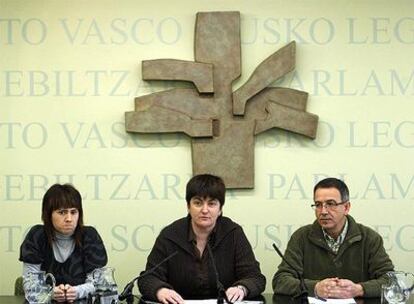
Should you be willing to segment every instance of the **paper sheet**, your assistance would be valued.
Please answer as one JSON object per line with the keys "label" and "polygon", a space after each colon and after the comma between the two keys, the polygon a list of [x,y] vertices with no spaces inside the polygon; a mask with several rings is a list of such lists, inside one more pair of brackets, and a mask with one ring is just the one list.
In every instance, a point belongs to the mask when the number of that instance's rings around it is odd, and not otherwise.
{"label": "paper sheet", "polygon": [[[205,300],[184,300],[185,304],[217,304],[217,299],[207,299]],[[234,303],[247,304],[263,304],[263,301],[252,301],[242,300],[244,301],[238,301]]]}
{"label": "paper sheet", "polygon": [[341,299],[331,299],[333,298],[324,299],[324,300],[313,297],[308,297],[309,303],[310,304],[352,304],[356,303],[354,299],[353,298]]}

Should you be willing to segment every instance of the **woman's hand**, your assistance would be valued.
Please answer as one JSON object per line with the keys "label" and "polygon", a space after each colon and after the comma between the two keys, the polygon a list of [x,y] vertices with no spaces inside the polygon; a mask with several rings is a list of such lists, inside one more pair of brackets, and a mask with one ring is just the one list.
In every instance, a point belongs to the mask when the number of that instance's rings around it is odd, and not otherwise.
{"label": "woman's hand", "polygon": [[68,284],[66,284],[65,287],[66,295],[65,293],[66,301],[70,303],[75,301],[77,293],[76,294],[76,289],[75,287]]}
{"label": "woman's hand", "polygon": [[184,301],[180,295],[175,291],[171,289],[166,288],[162,288],[157,291],[156,296],[159,302],[163,303],[164,304],[170,304],[168,303],[175,304],[184,304]]}
{"label": "woman's hand", "polygon": [[62,302],[66,301],[65,294],[65,289],[64,284],[61,284],[57,286],[56,285],[53,291],[53,299],[58,302]]}
{"label": "woman's hand", "polygon": [[226,294],[229,301],[233,303],[237,301],[242,301],[246,295],[245,296],[245,291],[243,287],[241,286],[234,286],[236,287],[231,287],[226,290]]}
{"label": "woman's hand", "polygon": [[54,288],[53,299],[58,302],[74,302],[76,299],[76,288],[68,284],[60,284]]}

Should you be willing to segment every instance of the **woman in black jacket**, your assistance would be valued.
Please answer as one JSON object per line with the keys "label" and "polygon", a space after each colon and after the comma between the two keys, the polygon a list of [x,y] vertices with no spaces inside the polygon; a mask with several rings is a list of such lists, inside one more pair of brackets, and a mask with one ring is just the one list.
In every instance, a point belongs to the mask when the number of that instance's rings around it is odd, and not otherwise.
{"label": "woman in black jacket", "polygon": [[255,258],[252,248],[241,227],[228,218],[222,216],[222,210],[225,200],[225,186],[223,180],[216,176],[205,174],[195,176],[189,181],[186,188],[187,216],[176,221],[163,229],[157,238],[147,261],[146,271],[151,269],[167,257],[172,256],[152,273],[141,278],[138,283],[141,294],[147,299],[164,303],[180,304],[186,299],[214,298],[220,296],[219,292],[231,302],[260,295],[264,291],[266,281]]}
{"label": "woman in black jacket", "polygon": [[83,216],[82,199],[80,193],[70,184],[61,185],[57,183],[48,189],[43,198],[42,205],[42,217],[43,225],[36,225],[31,228],[21,246],[19,260],[23,262],[23,280],[25,292],[28,285],[27,276],[30,272],[43,271],[53,274],[56,280],[56,286],[53,292],[53,299],[58,302],[71,302],[77,299],[86,297],[94,291],[94,285],[89,278],[94,269],[105,266],[107,262],[107,255],[103,242],[95,228],[83,225]]}

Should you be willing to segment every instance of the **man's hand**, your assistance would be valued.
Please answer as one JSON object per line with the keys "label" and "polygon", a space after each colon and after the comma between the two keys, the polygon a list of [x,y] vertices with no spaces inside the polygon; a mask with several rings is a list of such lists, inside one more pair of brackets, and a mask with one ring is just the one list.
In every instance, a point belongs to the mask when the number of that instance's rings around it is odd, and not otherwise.
{"label": "man's hand", "polygon": [[363,289],[361,285],[360,284],[356,284],[350,280],[345,279],[342,279],[338,280],[337,286],[334,290],[334,297],[339,298],[351,298],[363,296]]}
{"label": "man's hand", "polygon": [[184,301],[180,295],[175,291],[171,289],[166,288],[162,288],[157,291],[156,296],[159,302],[163,303],[164,304],[170,304],[168,303],[175,304],[184,304]]}
{"label": "man's hand", "polygon": [[352,298],[356,297],[363,296],[363,289],[360,284],[356,284],[350,280],[347,279],[329,278],[318,282],[315,286],[315,291],[318,296],[324,298]]}
{"label": "man's hand", "polygon": [[324,298],[328,298],[333,297],[331,294],[333,289],[336,288],[337,282],[338,282],[338,278],[328,278],[318,282],[315,286],[315,294],[320,297]]}

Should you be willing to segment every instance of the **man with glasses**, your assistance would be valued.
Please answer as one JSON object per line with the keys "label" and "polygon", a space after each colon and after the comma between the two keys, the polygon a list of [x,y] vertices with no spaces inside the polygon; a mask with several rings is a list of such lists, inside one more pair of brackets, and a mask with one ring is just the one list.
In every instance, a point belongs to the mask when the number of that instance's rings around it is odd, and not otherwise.
{"label": "man with glasses", "polygon": [[381,236],[370,228],[358,223],[348,214],[351,206],[349,199],[349,190],[344,182],[335,178],[326,178],[318,183],[314,188],[314,202],[311,206],[315,211],[316,219],[313,224],[299,228],[292,236],[287,246],[285,257],[291,266],[284,262],[280,264],[272,282],[274,293],[296,296],[303,292],[297,272],[301,274],[304,279],[304,283],[310,295],[327,298],[380,297],[381,285],[386,282],[385,274],[389,271],[393,271],[393,265],[384,248]]}

